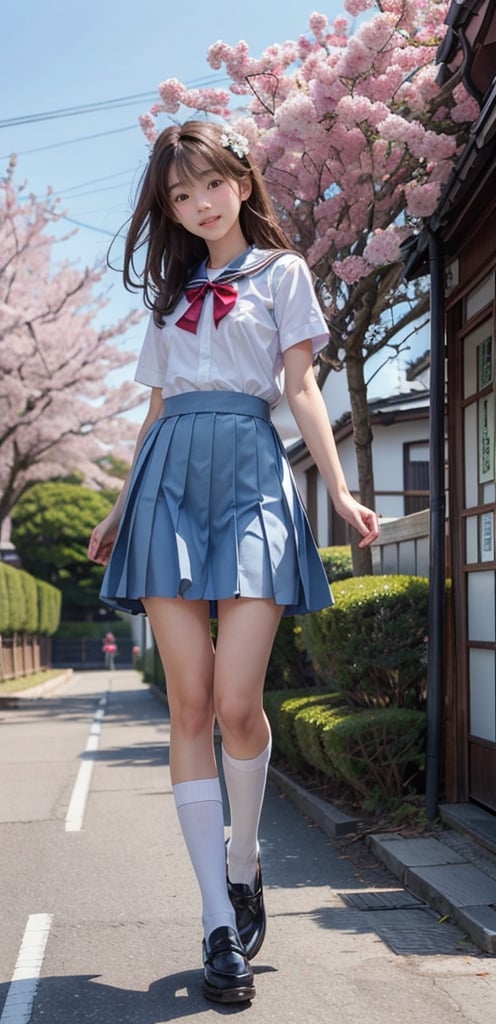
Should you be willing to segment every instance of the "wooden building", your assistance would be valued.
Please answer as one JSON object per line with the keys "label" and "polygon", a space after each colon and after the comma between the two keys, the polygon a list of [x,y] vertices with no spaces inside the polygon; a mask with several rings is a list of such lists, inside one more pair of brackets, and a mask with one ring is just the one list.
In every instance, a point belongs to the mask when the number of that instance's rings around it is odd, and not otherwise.
{"label": "wooden building", "polygon": [[[446,509],[447,539],[447,573],[451,578],[451,614],[446,622],[449,656],[443,672],[442,697],[446,797],[449,802],[473,801],[496,812],[496,588],[495,529],[496,486],[495,477],[496,170],[496,4],[487,0],[455,0],[448,13],[448,33],[438,53],[441,82],[460,74],[480,105],[480,112],[435,211],[411,249],[406,271],[412,275],[430,270],[433,307],[440,313],[438,334],[434,315],[431,354],[433,375],[436,348],[447,371],[448,500]],[[431,375],[431,413],[442,391]],[[438,465],[445,456],[438,450]]]}

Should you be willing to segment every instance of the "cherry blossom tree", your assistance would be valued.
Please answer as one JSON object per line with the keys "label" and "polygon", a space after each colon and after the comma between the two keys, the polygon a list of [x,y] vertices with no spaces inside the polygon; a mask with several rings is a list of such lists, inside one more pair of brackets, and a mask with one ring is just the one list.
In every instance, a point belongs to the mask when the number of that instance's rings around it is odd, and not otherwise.
{"label": "cherry blossom tree", "polygon": [[135,437],[135,427],[119,415],[141,402],[141,391],[131,381],[112,386],[106,381],[109,374],[133,361],[135,355],[119,346],[119,341],[143,314],[134,312],[108,327],[96,327],[94,322],[108,302],[94,291],[102,285],[103,268],[79,269],[68,263],[53,267],[54,238],[48,231],[62,215],[50,192],[42,201],[24,193],[24,189],[15,185],[13,162],[4,181],[0,183],[0,524],[30,484],[78,471],[89,486],[96,488],[110,484],[104,458],[110,445],[114,454],[130,461],[126,440]]}
{"label": "cherry blossom tree", "polygon": [[[435,55],[443,36],[448,3],[439,0],[343,0],[348,15],[369,14],[354,33],[345,14],[330,23],[324,14],[311,14],[308,31],[297,40],[271,46],[258,58],[251,56],[246,41],[233,46],[217,41],[208,51],[208,64],[217,71],[224,68],[231,81],[230,91],[211,89],[190,90],[173,78],[158,85],[159,101],[141,119],[142,128],[151,143],[161,127],[157,119],[187,108],[226,120],[249,139],[251,151],[261,168],[285,228],[295,245],[304,252],[316,275],[320,297],[329,322],[332,341],[320,361],[319,380],[322,386],[330,370],[345,365],[353,420],[361,500],[372,507],[374,499],[371,435],[367,404],[366,361],[386,346],[400,346],[428,309],[426,283],[410,284],[402,278],[401,243],[418,228],[420,220],[433,212],[468,127],[479,109],[455,75],[442,91],[436,84]],[[362,552],[354,571],[371,572],[370,553]]]}

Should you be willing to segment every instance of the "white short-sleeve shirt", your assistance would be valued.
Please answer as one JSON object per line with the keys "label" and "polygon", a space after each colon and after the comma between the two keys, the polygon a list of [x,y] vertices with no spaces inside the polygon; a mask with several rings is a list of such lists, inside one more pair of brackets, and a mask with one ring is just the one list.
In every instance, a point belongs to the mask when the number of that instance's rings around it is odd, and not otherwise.
{"label": "white short-sleeve shirt", "polygon": [[[224,390],[244,392],[264,399],[273,407],[282,396],[283,351],[308,338],[312,341],[314,355],[328,343],[328,329],[316,297],[310,272],[303,258],[292,252],[282,252],[269,266],[254,275],[238,277],[233,283],[239,294],[233,309],[215,326],[213,314],[213,294],[209,291],[204,300],[196,335],[176,325],[188,306],[188,299],[183,295],[172,313],[167,315],[163,328],[156,327],[151,316],[137,366],[135,379],[146,386],[162,388],[163,398],[195,390]],[[253,255],[264,255],[262,250],[252,249]]]}

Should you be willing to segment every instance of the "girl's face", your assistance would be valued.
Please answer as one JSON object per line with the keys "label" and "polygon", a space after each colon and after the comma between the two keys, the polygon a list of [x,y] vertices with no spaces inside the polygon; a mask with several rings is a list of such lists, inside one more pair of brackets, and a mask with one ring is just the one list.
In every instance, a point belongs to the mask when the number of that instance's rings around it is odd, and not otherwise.
{"label": "girl's face", "polygon": [[177,168],[173,163],[169,172],[168,188],[169,198],[175,221],[192,234],[204,239],[209,249],[228,239],[234,239],[238,232],[242,238],[239,222],[239,214],[242,202],[251,193],[251,183],[248,176],[241,181],[224,177],[217,171],[206,165],[198,167],[198,174],[195,178],[185,181],[180,181]]}

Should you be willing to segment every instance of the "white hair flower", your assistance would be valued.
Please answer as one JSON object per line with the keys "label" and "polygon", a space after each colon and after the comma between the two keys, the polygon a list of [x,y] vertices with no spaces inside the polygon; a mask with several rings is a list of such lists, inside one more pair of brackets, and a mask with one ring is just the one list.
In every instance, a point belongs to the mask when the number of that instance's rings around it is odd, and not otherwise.
{"label": "white hair flower", "polygon": [[222,132],[220,139],[221,145],[225,148],[229,148],[237,157],[241,159],[247,156],[249,149],[249,143],[246,137],[232,129],[228,128]]}

